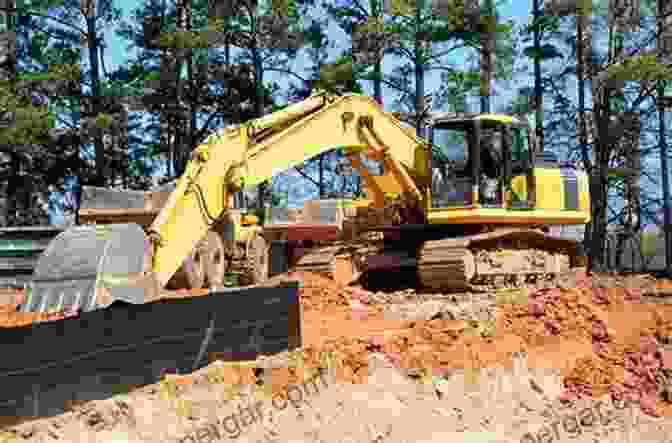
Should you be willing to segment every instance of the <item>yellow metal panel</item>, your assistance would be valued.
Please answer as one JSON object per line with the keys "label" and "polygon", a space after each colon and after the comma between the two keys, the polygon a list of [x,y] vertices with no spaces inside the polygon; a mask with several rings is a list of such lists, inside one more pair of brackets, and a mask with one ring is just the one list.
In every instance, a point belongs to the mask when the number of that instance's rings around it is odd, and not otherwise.
{"label": "yellow metal panel", "polygon": [[564,206],[564,189],[562,176],[559,168],[534,168],[536,198],[535,207],[538,209],[552,209],[561,210]]}
{"label": "yellow metal panel", "polygon": [[246,214],[242,216],[241,221],[241,225],[246,226],[250,226],[257,225],[259,221],[259,219],[256,215]]}
{"label": "yellow metal panel", "polygon": [[210,161],[205,163],[193,163],[184,176],[189,176],[190,170],[201,167],[200,173],[191,176],[194,182],[189,193],[184,192],[189,180],[182,179],[180,184],[174,192],[175,200],[173,205],[165,207],[159,217],[163,217],[163,222],[156,227],[164,243],[155,253],[154,268],[159,283],[163,286],[180,267],[184,259],[193,248],[205,235],[209,227],[208,220],[199,202],[197,188],[200,188],[201,192],[211,216],[216,217],[220,215],[224,209],[224,177],[221,171],[226,169],[226,162],[222,163],[217,162],[217,157],[220,153],[211,151]]}
{"label": "yellow metal panel", "polygon": [[529,226],[534,226],[550,224],[561,225],[583,224],[588,222],[589,218],[584,212],[578,211],[546,210],[515,210],[484,208],[468,209],[470,208],[452,209],[445,209],[431,208],[428,214],[428,222],[431,224],[495,224]]}
{"label": "yellow metal panel", "polygon": [[389,174],[378,176],[371,176],[371,180],[379,187],[384,194],[392,193],[401,195],[403,190],[398,182],[395,177]]}
{"label": "yellow metal panel", "polygon": [[246,242],[253,239],[259,230],[259,226],[239,226],[236,230],[235,240],[239,241]]}
{"label": "yellow metal panel", "polygon": [[252,120],[248,124],[256,129],[263,129],[277,126],[298,118],[322,106],[326,97],[319,95],[315,95],[307,98],[297,103],[288,106],[283,109],[259,118]]}
{"label": "yellow metal panel", "polygon": [[577,171],[577,177],[579,197],[579,204],[580,210],[590,215],[590,202],[589,183],[587,174],[583,171]]}
{"label": "yellow metal panel", "polygon": [[476,117],[475,116],[475,120],[486,120],[499,122],[504,124],[521,123],[521,121],[516,118],[512,116],[501,114],[483,114]]}
{"label": "yellow metal panel", "polygon": [[278,172],[283,171],[329,149],[341,147],[365,147],[366,141],[359,136],[356,126],[359,117],[368,116],[373,117],[373,129],[383,138],[392,156],[406,166],[413,167],[416,147],[425,142],[403,130],[398,120],[384,112],[373,99],[363,96],[345,96],[337,99],[331,104],[257,145],[251,150],[248,165],[250,173],[255,174],[246,180],[246,184],[255,185]]}
{"label": "yellow metal panel", "polygon": [[430,162],[429,159],[430,157],[428,149],[421,145],[418,145],[415,150],[415,155],[414,168],[417,174],[423,177],[427,177],[429,174],[429,166]]}
{"label": "yellow metal panel", "polygon": [[373,202],[373,200],[369,199],[356,199],[351,201],[351,207],[358,208],[366,207],[370,206]]}
{"label": "yellow metal panel", "polygon": [[526,201],[528,197],[527,194],[527,176],[513,176],[511,182],[511,190],[507,192],[506,202],[510,202],[515,201],[513,194],[521,201]]}

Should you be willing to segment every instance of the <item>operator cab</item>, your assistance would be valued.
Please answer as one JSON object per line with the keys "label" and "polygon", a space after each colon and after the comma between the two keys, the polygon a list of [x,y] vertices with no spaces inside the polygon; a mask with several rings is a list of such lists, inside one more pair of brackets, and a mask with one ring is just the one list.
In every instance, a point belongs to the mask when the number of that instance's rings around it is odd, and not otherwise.
{"label": "operator cab", "polygon": [[[432,207],[439,208],[480,205],[484,207],[503,207],[506,193],[514,176],[526,176],[531,174],[534,160],[534,154],[531,148],[531,134],[526,124],[513,116],[490,114],[449,113],[435,116],[430,133],[432,182]],[[525,205],[530,203],[517,201],[516,205]],[[532,194],[527,192],[528,197]]]}

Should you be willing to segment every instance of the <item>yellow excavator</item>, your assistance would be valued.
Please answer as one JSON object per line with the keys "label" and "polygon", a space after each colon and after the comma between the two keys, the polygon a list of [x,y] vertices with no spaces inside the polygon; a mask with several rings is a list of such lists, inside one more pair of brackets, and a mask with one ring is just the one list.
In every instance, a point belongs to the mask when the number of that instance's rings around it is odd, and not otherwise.
{"label": "yellow excavator", "polygon": [[[226,127],[195,148],[182,176],[153,213],[144,212],[145,222],[137,222],[142,213],[123,217],[99,217],[97,223],[75,226],[56,236],[38,262],[22,310],[33,311],[56,305],[57,310],[73,305],[87,311],[119,299],[139,303],[154,298],[163,287],[204,288],[221,285],[225,275],[235,271],[245,285],[263,283],[272,274],[291,268],[324,271],[341,267],[341,275],[374,275],[388,269],[410,270],[419,285],[444,291],[481,289],[503,284],[515,285],[531,278],[550,277],[568,269],[579,256],[576,242],[551,236],[545,230],[546,226],[586,224],[590,219],[588,180],[584,172],[571,168],[561,168],[553,155],[536,153],[527,124],[513,116],[489,114],[444,114],[433,117],[428,140],[421,139],[372,99],[358,94],[338,95],[319,93],[279,111],[240,125]],[[257,208],[246,207],[245,189],[255,189],[267,196],[269,178],[329,150],[338,150],[364,183],[366,198],[355,200],[323,200],[307,203],[299,220],[278,219]]]}

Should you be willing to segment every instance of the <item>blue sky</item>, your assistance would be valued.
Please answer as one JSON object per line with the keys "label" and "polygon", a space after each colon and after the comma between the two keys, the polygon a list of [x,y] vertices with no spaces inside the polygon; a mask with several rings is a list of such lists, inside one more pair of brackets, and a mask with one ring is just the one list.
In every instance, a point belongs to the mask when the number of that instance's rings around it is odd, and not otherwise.
{"label": "blue sky", "polygon": [[[507,85],[499,84],[495,85],[496,93],[492,98],[491,106],[493,110],[509,103],[520,87],[533,85],[532,64],[526,59],[517,61],[528,68],[529,75],[517,78]],[[109,28],[106,32],[105,37],[108,45],[105,62],[109,72],[116,67],[124,63],[129,55],[127,51],[127,42],[115,36],[114,29]],[[499,3],[498,12],[504,20],[512,19],[518,24],[526,24],[530,21],[532,5],[531,1],[510,0]],[[331,23],[328,32],[329,39],[334,42],[336,47],[330,55],[332,59],[339,53],[339,48],[343,48],[350,44],[345,34],[335,23]],[[130,17],[131,11],[142,5],[142,0],[116,0],[115,6],[121,8],[124,17]],[[429,92],[437,89],[440,85],[440,73],[435,71],[427,74],[425,78],[426,91]],[[306,55],[301,55],[295,60],[292,67],[297,74],[302,75],[310,65]],[[269,71],[264,79],[269,82],[276,82],[283,88],[288,85],[287,76]],[[392,105],[395,92],[384,87],[385,108],[389,111],[395,110]],[[383,70],[388,74],[399,62],[392,57],[387,56],[383,62]],[[472,55],[456,51],[451,61],[457,64],[465,64],[465,57]],[[366,93],[372,95],[373,89],[371,82],[361,82]],[[478,97],[474,97],[469,104],[476,112],[479,108]],[[576,100],[575,87],[570,86],[571,100]],[[593,0],[594,4],[601,3],[607,0]],[[657,162],[657,157],[651,160]],[[89,62],[84,58],[83,63]]]}

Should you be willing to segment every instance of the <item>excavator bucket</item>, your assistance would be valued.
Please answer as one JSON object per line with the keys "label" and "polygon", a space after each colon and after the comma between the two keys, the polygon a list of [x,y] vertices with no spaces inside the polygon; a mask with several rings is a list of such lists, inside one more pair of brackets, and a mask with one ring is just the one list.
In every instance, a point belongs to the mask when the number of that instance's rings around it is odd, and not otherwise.
{"label": "excavator bucket", "polygon": [[158,285],[151,270],[152,249],[141,226],[134,224],[112,224],[108,225],[88,225],[71,227],[54,238],[39,258],[32,277],[27,285],[24,301],[19,310],[25,312],[60,312],[72,310],[89,311],[106,307],[118,300],[135,304],[141,304],[156,298],[159,293]]}

